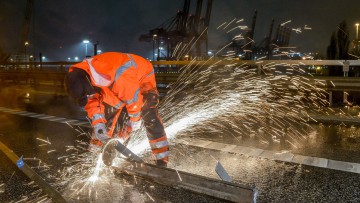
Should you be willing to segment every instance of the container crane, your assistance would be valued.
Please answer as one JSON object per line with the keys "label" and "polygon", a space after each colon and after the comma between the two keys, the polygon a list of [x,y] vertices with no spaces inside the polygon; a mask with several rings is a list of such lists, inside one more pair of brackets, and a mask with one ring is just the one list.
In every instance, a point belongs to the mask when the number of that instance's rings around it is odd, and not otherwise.
{"label": "container crane", "polygon": [[155,61],[155,50],[157,51],[157,55],[156,60],[180,58],[190,51],[192,46],[188,43],[195,43],[196,51],[192,56],[201,56],[201,44],[205,42],[206,52],[208,48],[207,37],[207,33],[206,31],[209,25],[211,13],[212,0],[207,0],[207,7],[204,19],[201,15],[203,0],[197,0],[196,12],[195,15],[189,15],[190,5],[190,0],[184,0],[184,5],[182,10],[177,12],[176,16],[163,23],[156,28],[149,31],[149,33],[141,35],[139,39],[141,41],[149,42],[153,42],[153,57]]}

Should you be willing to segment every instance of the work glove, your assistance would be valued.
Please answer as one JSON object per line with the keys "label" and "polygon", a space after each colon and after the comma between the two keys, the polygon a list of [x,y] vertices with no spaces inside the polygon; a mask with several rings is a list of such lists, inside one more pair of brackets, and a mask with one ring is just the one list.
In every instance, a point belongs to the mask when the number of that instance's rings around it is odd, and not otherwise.
{"label": "work glove", "polygon": [[136,131],[140,129],[142,124],[141,120],[137,121],[133,121],[129,120],[128,123],[128,125],[131,129],[131,131]]}
{"label": "work glove", "polygon": [[93,127],[94,131],[94,138],[101,141],[104,144],[109,138],[107,134],[107,132],[106,127],[104,123],[98,123]]}

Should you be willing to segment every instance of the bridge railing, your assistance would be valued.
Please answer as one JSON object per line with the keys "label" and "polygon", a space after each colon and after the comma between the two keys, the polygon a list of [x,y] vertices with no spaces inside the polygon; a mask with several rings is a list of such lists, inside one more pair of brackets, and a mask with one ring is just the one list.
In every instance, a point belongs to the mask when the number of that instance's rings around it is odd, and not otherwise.
{"label": "bridge railing", "polygon": [[[206,61],[152,61],[156,74],[156,79],[162,92],[167,92],[167,84],[175,82],[180,74],[180,68],[186,66],[206,67],[213,66],[220,68],[234,67],[234,63],[237,67],[251,66],[257,68],[258,74],[262,74],[266,71],[273,70],[273,67],[277,67],[279,71],[273,71],[273,74],[287,74],[286,70],[282,72],[281,68],[287,67],[296,68],[300,68],[304,70],[303,75],[312,75],[315,80],[322,80],[325,85],[319,88],[324,89],[329,92],[329,100],[332,101],[332,93],[335,91],[344,91],[344,101],[348,95],[345,91],[352,92],[360,92],[360,60],[272,60],[251,61],[241,60],[208,60]],[[16,83],[37,84],[44,83],[63,86],[65,75],[69,67],[78,62],[10,62],[0,64],[0,82],[10,81]],[[335,73],[332,76],[331,72]],[[181,70],[187,70],[186,68]]]}

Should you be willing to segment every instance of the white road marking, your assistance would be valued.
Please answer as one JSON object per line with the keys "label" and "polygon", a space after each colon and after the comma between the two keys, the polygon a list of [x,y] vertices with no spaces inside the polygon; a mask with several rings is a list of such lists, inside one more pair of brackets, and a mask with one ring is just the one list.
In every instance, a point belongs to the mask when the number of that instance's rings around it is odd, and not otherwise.
{"label": "white road marking", "polygon": [[[236,145],[214,142],[207,140],[194,139],[186,138],[176,139],[176,143],[178,143],[197,147],[215,150],[232,153],[244,155],[253,157],[264,158],[271,160],[281,161],[318,167],[348,172],[351,172],[360,174],[360,164],[358,163],[340,161],[323,158],[306,156],[294,154],[290,152],[281,152],[265,150],[257,148]],[[0,112],[2,112],[24,116],[31,117],[54,122],[62,123],[66,123],[71,125],[91,127],[90,126],[89,122],[47,115],[11,109],[4,107],[0,107]]]}
{"label": "white road marking", "polygon": [[286,162],[318,167],[336,170],[348,172],[359,173],[360,175],[360,164],[358,163],[340,161],[323,158],[306,156],[294,154],[290,152],[281,152],[265,150],[257,148],[242,146],[221,143],[204,140],[185,138],[180,139],[176,139],[176,143],[184,144],[197,147],[227,152],[244,155],[252,157],[265,158],[271,160],[281,161]]}
{"label": "white road marking", "polygon": [[85,126],[90,127],[90,126],[89,122],[65,118],[61,117],[51,116],[52,115],[39,114],[31,112],[24,111],[6,108],[7,107],[0,107],[0,112],[8,113],[17,115],[35,118],[39,119],[44,120],[61,123],[67,123],[72,125],[81,126]]}

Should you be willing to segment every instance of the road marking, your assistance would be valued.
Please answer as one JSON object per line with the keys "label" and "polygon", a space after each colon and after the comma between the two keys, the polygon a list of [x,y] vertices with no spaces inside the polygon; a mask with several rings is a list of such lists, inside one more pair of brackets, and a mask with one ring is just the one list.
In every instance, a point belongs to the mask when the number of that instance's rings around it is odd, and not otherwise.
{"label": "road marking", "polygon": [[24,111],[12,109],[4,107],[0,107],[0,112],[9,113],[11,114],[23,116],[35,118],[48,121],[62,123],[66,123],[71,125],[87,127],[90,127],[90,125],[88,121],[83,121],[71,119],[60,117],[53,116],[44,114],[39,114],[31,112]]}
{"label": "road marking", "polygon": [[[358,163],[339,161],[323,158],[306,156],[294,154],[288,151],[282,152],[272,151],[256,148],[236,145],[214,142],[207,140],[196,139],[186,138],[176,139],[176,143],[178,143],[197,147],[238,154],[254,157],[286,162],[318,167],[342,171],[356,173],[360,174],[360,164]],[[64,123],[76,126],[90,127],[89,122],[53,116],[11,109],[4,107],[0,107],[0,112],[3,112],[23,116],[29,117],[60,123]]]}
{"label": "road marking", "polygon": [[306,156],[294,154],[288,151],[282,152],[266,150],[250,147],[228,144],[221,143],[204,140],[186,138],[176,139],[176,143],[178,143],[197,147],[227,152],[249,156],[251,157],[262,158],[279,161],[300,164],[324,168],[342,171],[348,172],[359,173],[360,175],[360,164],[358,163],[347,162],[339,161],[323,158]]}

